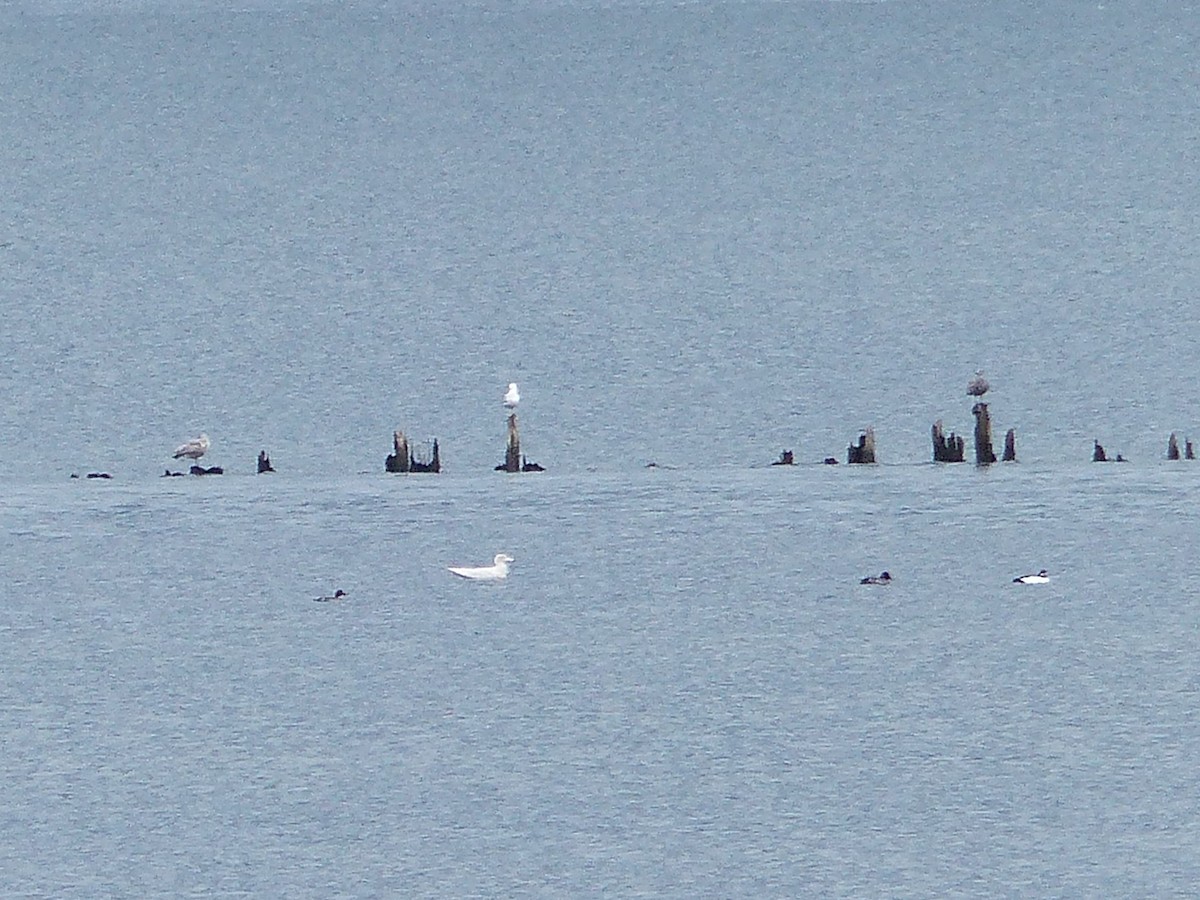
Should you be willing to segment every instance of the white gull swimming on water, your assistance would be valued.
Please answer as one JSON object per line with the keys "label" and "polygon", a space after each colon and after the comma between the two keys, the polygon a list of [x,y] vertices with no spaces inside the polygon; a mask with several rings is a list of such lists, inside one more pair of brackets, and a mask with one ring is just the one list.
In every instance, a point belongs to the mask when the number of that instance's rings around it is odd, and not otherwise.
{"label": "white gull swimming on water", "polygon": [[210,441],[208,437],[205,433],[201,433],[197,438],[192,439],[181,445],[174,452],[173,458],[177,459],[185,457],[196,460],[205,455],[210,446]]}
{"label": "white gull swimming on water", "polygon": [[511,409],[515,409],[520,401],[520,394],[516,383],[510,383],[504,396],[503,403],[506,408]]}
{"label": "white gull swimming on water", "polygon": [[509,570],[509,563],[514,562],[513,558],[502,552],[495,555],[493,565],[481,567],[448,567],[448,571],[460,577],[472,580],[489,581],[501,580],[507,577]]}

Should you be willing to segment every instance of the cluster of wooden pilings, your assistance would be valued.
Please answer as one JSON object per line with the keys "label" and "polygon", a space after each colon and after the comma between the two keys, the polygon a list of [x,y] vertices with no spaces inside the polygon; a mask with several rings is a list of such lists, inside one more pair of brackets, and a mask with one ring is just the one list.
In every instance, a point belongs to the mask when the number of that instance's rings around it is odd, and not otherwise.
{"label": "cluster of wooden pilings", "polygon": [[[948,436],[944,430],[942,420],[938,419],[931,427],[933,462],[960,463],[965,461],[965,439],[951,431]],[[989,465],[997,461],[992,442],[990,414],[987,403],[977,402],[972,409],[975,420],[974,437],[976,465]],[[861,434],[857,443],[847,447],[847,461],[851,464],[867,464],[876,462],[874,429],[868,428]],[[1003,462],[1016,461],[1015,430],[1010,428],[1005,435]]]}
{"label": "cluster of wooden pilings", "polygon": [[[398,430],[393,434],[393,453],[385,458],[385,471],[391,473],[413,474],[420,473],[437,473],[441,471],[440,449],[437,439],[433,439],[429,450],[421,454],[411,448],[403,432]],[[495,471],[515,473],[520,472],[541,472],[546,470],[538,463],[529,461],[521,452],[517,414],[513,412],[507,416],[507,435],[504,462],[494,467]]]}
{"label": "cluster of wooden pilings", "polygon": [[[997,461],[992,444],[990,413],[987,404],[980,401],[975,403],[972,409],[975,420],[974,441],[976,465],[989,465]],[[940,418],[932,425],[931,434],[933,449],[933,462],[960,463],[965,461],[965,439],[953,432],[947,436]],[[868,427],[860,435],[857,442],[847,446],[847,463],[853,465],[876,464],[876,440],[873,428]],[[1002,459],[1006,462],[1016,461],[1015,430],[1010,429],[1006,432]],[[794,455],[792,450],[784,450],[779,459],[771,465],[794,465]],[[837,459],[830,457],[823,460],[827,464],[837,464]]]}
{"label": "cluster of wooden pilings", "polygon": [[[1181,459],[1194,460],[1195,456],[1193,445],[1190,440],[1185,440],[1185,445],[1182,457],[1180,451],[1177,435],[1173,432],[1169,436],[1166,456],[1168,460],[1177,461]],[[1094,440],[1092,462],[1127,462],[1128,460],[1119,453],[1114,458],[1110,458],[1105,449],[1098,440]]]}

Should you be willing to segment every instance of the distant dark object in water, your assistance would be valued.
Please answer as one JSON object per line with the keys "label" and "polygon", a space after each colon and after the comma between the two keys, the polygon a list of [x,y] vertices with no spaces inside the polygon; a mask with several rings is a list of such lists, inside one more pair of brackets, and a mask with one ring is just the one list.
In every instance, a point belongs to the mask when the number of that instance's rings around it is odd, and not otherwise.
{"label": "distant dark object in water", "polygon": [[262,450],[258,456],[257,463],[257,474],[267,473],[271,473],[275,471],[271,464],[270,459],[265,450]]}
{"label": "distant dark object in water", "polygon": [[1185,459],[1190,460],[1194,460],[1195,458],[1192,442],[1188,439],[1185,443]]}
{"label": "distant dark object in water", "polygon": [[338,589],[333,595],[314,598],[314,602],[328,602],[340,600],[348,596],[346,592],[340,589]]}
{"label": "distant dark object in water", "polygon": [[185,473],[181,472],[173,472],[168,469],[165,469],[162,477],[184,477]]}
{"label": "distant dark object in water", "polygon": [[224,469],[219,466],[215,466],[207,468],[197,465],[192,465],[189,470],[189,474],[197,476],[212,475],[224,475]]}
{"label": "distant dark object in water", "polygon": [[865,577],[860,580],[860,584],[865,585],[889,585],[892,581],[892,577],[888,571],[884,571],[878,576],[873,576]]}
{"label": "distant dark object in water", "polygon": [[783,450],[778,460],[771,463],[774,466],[789,466],[794,465],[794,453],[790,450]]}
{"label": "distant dark object in water", "polygon": [[838,465],[839,463],[837,459],[833,457],[827,457],[823,460],[823,464],[828,465]]}
{"label": "distant dark object in water", "polygon": [[522,455],[522,461],[521,472],[541,472],[545,471],[544,467],[535,462],[530,462]]}
{"label": "distant dark object in water", "polygon": [[109,473],[101,472],[93,472],[87,474],[86,479],[103,479],[105,480],[113,478]]}
{"label": "distant dark object in water", "polygon": [[1108,462],[1104,448],[1098,441],[1094,441],[1094,448],[1092,460],[1094,462]]}

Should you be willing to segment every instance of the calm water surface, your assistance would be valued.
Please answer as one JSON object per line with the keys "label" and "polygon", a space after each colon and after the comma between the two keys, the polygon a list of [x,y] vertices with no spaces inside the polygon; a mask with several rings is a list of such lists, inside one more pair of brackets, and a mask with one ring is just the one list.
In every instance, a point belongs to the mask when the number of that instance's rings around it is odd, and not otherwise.
{"label": "calm water surface", "polygon": [[[425,4],[69,2],[0,4],[0,310],[0,533],[0,653],[0,891],[6,896],[1165,896],[1191,893],[1200,875],[1195,570],[1200,469],[1162,461],[1168,432],[1193,437],[1197,377],[1196,16],[1179,4],[1120,5],[567,2]],[[967,377],[985,368],[998,430],[1017,428],[1020,464],[985,469],[926,464],[930,423],[968,431]],[[394,428],[442,443],[442,476],[401,478],[381,473]],[[504,385],[521,383],[524,449],[547,473],[502,477]],[[204,429],[224,478],[161,479],[173,446]],[[509,581],[488,587],[453,579],[444,566],[483,563],[501,549],[517,558]],[[868,424],[878,432],[880,467],[822,467]],[[1090,465],[1093,438],[1131,464]],[[1019,588],[1012,576],[1046,567],[1050,585]],[[258,450],[269,450],[279,473],[252,476]],[[857,582],[886,568],[897,582],[880,590]],[[788,447],[801,466],[765,466]],[[345,603],[311,602],[341,587]]]}

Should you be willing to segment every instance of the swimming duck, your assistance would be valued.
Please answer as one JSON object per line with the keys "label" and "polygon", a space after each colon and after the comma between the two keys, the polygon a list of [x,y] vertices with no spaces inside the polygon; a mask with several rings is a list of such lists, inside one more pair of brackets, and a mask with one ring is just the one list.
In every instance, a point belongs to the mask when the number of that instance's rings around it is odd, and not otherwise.
{"label": "swimming duck", "polygon": [[1050,582],[1047,570],[1043,569],[1035,574],[1029,574],[1020,576],[1013,579],[1013,583],[1028,584],[1042,584]]}

